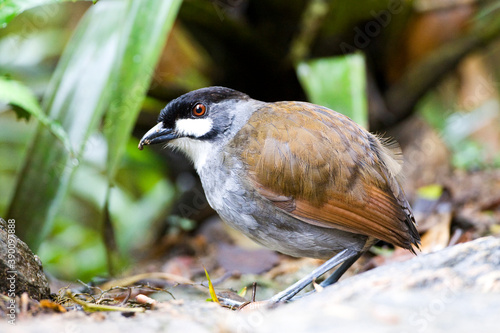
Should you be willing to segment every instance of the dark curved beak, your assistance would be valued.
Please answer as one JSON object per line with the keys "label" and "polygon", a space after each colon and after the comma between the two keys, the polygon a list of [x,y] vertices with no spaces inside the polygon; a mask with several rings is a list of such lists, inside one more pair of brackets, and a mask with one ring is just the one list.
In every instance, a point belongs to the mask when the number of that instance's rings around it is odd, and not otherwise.
{"label": "dark curved beak", "polygon": [[162,121],[148,131],[142,138],[139,143],[138,148],[140,150],[142,150],[144,145],[148,145],[160,143],[165,143],[178,137],[174,130],[169,128],[164,128]]}

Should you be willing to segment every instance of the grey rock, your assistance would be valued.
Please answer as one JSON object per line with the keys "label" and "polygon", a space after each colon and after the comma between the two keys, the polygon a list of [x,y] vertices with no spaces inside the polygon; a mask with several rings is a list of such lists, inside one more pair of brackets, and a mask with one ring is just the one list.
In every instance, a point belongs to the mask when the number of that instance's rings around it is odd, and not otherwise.
{"label": "grey rock", "polygon": [[438,252],[419,256],[409,261],[383,266],[344,280],[320,292],[309,296],[266,315],[259,326],[253,328],[251,332],[268,332],[285,331],[289,333],[309,331],[324,332],[335,330],[382,332],[498,332],[498,316],[500,312],[500,238],[488,237],[450,247]]}
{"label": "grey rock", "polygon": [[38,300],[49,297],[50,290],[47,278],[44,273],[40,259],[34,255],[27,245],[14,234],[15,224],[0,218],[0,292],[10,296],[15,295],[19,296],[26,291],[31,298]]}

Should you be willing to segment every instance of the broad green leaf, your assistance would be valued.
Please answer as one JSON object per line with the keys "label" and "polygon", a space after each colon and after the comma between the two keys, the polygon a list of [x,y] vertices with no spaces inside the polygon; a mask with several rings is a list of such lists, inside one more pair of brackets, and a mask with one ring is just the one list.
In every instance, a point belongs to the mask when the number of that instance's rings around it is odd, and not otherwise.
{"label": "broad green leaf", "polygon": [[[38,6],[54,3],[66,2],[70,1],[75,2],[78,0],[3,0],[0,4],[0,28],[5,27],[11,20],[24,11],[32,8]],[[94,4],[97,0],[92,1],[94,2]],[[91,1],[89,0],[83,0],[86,1]]]}
{"label": "broad green leaf", "polygon": [[[45,128],[39,127],[31,146],[27,153],[23,170],[18,177],[17,187],[10,205],[8,216],[19,221],[19,236],[35,250],[51,229],[52,223],[67,190],[74,169],[78,166],[88,138],[91,133],[95,132],[105,111],[113,105],[125,105],[122,101],[116,100],[120,96],[135,95],[127,101],[137,108],[147,87],[129,85],[126,89],[119,85],[126,82],[121,72],[130,70],[133,74],[138,72],[135,66],[142,68],[154,67],[155,60],[151,48],[157,51],[158,43],[163,44],[166,37],[167,29],[150,25],[168,16],[169,7],[162,1],[150,0],[102,1],[88,10],[78,26],[59,62],[43,101],[43,106],[50,118],[59,122],[68,135],[74,156],[70,154]],[[135,113],[123,113],[122,117],[134,119],[122,120],[128,124],[135,120]],[[136,42],[142,38],[149,40],[152,44],[148,45]],[[161,19],[153,19],[152,11]],[[142,78],[141,83],[147,82],[149,78]],[[121,90],[118,97],[112,93]],[[124,134],[126,142],[130,131]],[[157,39],[152,39],[150,35],[154,35]],[[142,15],[144,19],[138,19]]]}
{"label": "broad green leaf", "polygon": [[87,137],[95,130],[104,110],[106,89],[117,55],[116,48],[121,34],[113,33],[120,24],[120,15],[124,15],[126,10],[126,2],[103,2],[89,9],[79,24],[59,62],[43,101],[43,107],[51,118],[59,122],[68,134],[74,155],[70,155],[43,127],[39,127],[25,160],[23,171],[19,174],[17,187],[7,215],[17,219],[22,227],[19,231],[19,235],[33,250],[37,249],[43,239],[50,231],[54,217],[66,192],[73,170],[79,163],[79,158],[84,148]]}
{"label": "broad green leaf", "polygon": [[[104,125],[104,133],[107,139],[108,145],[107,165],[108,187],[113,185],[116,172],[132,131],[133,126],[140,111],[143,100],[150,84],[154,69],[162,50],[168,34],[173,24],[182,0],[172,0],[170,1],[135,1],[131,3],[131,7],[125,20],[130,23],[130,29],[125,32],[129,35],[118,47],[123,53],[123,57],[115,68],[113,84],[111,88],[110,103],[107,109]],[[117,249],[112,247],[117,241],[111,237],[113,226],[110,219],[105,221],[103,230],[107,230],[108,239],[110,239],[112,244],[107,245],[110,271],[116,271],[115,263],[120,262]],[[107,199],[106,206],[111,202]],[[104,208],[109,212],[109,207]]]}
{"label": "broad green leaf", "polygon": [[298,77],[310,101],[315,104],[322,105],[346,115],[365,128],[368,126],[368,115],[366,77],[365,61],[361,54],[348,55],[329,58],[315,59],[299,63],[297,70]]}
{"label": "broad green leaf", "polygon": [[71,146],[67,134],[61,126],[60,124],[48,118],[43,112],[36,98],[30,90],[23,84],[17,81],[7,79],[4,77],[0,77],[0,100],[8,104],[15,106],[15,110],[19,118],[25,118],[29,121],[30,115],[34,117],[50,131],[55,137],[59,139],[66,149],[71,153]]}
{"label": "broad green leaf", "polygon": [[109,179],[112,182],[121,157],[123,154],[146,93],[148,89],[156,63],[163,48],[167,35],[173,24],[182,0],[164,0],[162,1],[134,1],[131,5],[128,16],[123,19],[130,23],[130,29],[126,32],[129,37],[118,46],[123,51],[123,57],[115,69],[115,74],[114,84],[111,88],[110,104],[107,110],[105,121],[104,132],[108,141],[108,163],[107,167]]}

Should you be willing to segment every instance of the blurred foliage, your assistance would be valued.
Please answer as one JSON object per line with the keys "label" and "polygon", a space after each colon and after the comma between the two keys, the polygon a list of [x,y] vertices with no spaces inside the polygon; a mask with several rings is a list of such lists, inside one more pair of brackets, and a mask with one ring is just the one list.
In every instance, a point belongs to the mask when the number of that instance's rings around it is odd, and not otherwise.
{"label": "blurred foliage", "polygon": [[494,148],[489,148],[489,143],[483,139],[474,137],[474,133],[483,130],[486,123],[494,129],[497,128],[496,135],[486,140],[496,142],[500,132],[500,100],[493,98],[481,103],[472,110],[464,110],[458,105],[457,96],[447,96],[441,91],[436,91],[425,97],[419,104],[417,108],[422,115],[433,127],[437,129],[445,143],[452,150],[452,157],[451,162],[454,167],[467,170],[474,170],[491,167],[494,168],[500,168],[500,152]]}
{"label": "blurred foliage", "polygon": [[368,118],[367,95],[365,62],[362,54],[353,54],[340,57],[317,59],[306,62],[299,63],[297,70],[298,77],[304,87],[309,100],[316,104],[325,106],[348,116],[356,122],[366,128],[368,127]]}
{"label": "blurred foliage", "polygon": [[[82,159],[84,163],[75,172],[68,197],[65,201],[50,236],[42,244],[38,252],[50,271],[60,277],[69,279],[73,278],[90,279],[97,273],[103,275],[107,272],[106,261],[106,253],[101,234],[102,208],[107,187],[106,155],[104,149],[97,148],[105,143],[103,137],[94,136],[90,140],[93,149],[86,151]],[[123,267],[134,262],[138,257],[133,255],[137,250],[148,246],[154,237],[154,223],[164,217],[174,194],[173,186],[165,176],[161,161],[154,153],[147,151],[146,156],[138,153],[136,140],[131,139],[128,144],[125,155],[119,166],[115,184],[112,190],[111,215],[116,229],[117,241],[120,252],[126,254],[121,263]],[[93,253],[93,257],[85,257],[85,252]]]}
{"label": "blurred foliage", "polygon": [[[73,148],[69,151],[61,145],[43,127],[39,127],[34,140],[27,153],[23,169],[18,178],[17,186],[7,215],[22,221],[23,228],[19,230],[19,236],[35,250],[50,230],[54,217],[67,190],[74,170],[79,164],[84,149],[88,149],[87,139],[95,130],[106,109],[104,132],[107,138],[107,162],[108,180],[111,187],[117,163],[137,115],[156,61],[175,16],[179,2],[163,2],[159,9],[152,1],[135,2],[131,1],[123,2],[104,1],[90,9],[80,23],[64,52],[45,94],[43,106],[51,118],[58,121],[67,132]],[[157,33],[151,35],[150,26],[156,27]],[[126,24],[118,24],[123,17],[127,17]]]}
{"label": "blurred foliage", "polygon": [[60,140],[66,150],[71,151],[72,149],[68,137],[66,133],[59,123],[48,118],[42,110],[36,98],[28,88],[19,82],[0,77],[0,101],[11,105],[19,118],[24,118],[29,121],[30,116],[34,116],[42,125],[46,126],[51,133]]}
{"label": "blurred foliage", "polygon": [[[141,172],[127,170],[122,161],[122,156],[129,139],[131,131],[149,84],[153,71],[169,30],[173,23],[180,1],[165,1],[160,4],[154,1],[103,1],[89,10],[78,26],[61,59],[45,93],[43,108],[49,114],[46,118],[36,103],[29,103],[27,90],[10,84],[7,103],[23,106],[39,119],[51,125],[56,119],[61,125],[58,133],[69,138],[70,149],[59,143],[44,127],[38,126],[34,140],[25,155],[24,168],[17,175],[18,182],[11,200],[8,215],[18,220],[18,233],[35,251],[41,242],[45,241],[41,253],[52,260],[68,256],[64,261],[72,261],[73,265],[60,266],[60,273],[68,278],[73,273],[103,271],[102,237],[95,238],[100,234],[102,216],[101,212],[106,193],[110,193],[110,212],[116,224],[118,240],[110,240],[117,243],[127,259],[132,250],[149,236],[148,226],[163,215],[172,194],[172,186],[160,176],[155,176],[155,167],[147,168]],[[71,197],[92,206],[94,210],[82,210],[84,205],[74,205],[70,217],[66,219],[57,214],[70,185]],[[94,256],[93,266],[79,266],[79,261],[70,259],[69,253],[80,256],[74,249],[83,247],[102,256]],[[134,180],[122,185],[114,179],[124,172],[128,172],[131,178],[143,174],[145,184],[138,186]],[[59,229],[52,235],[56,241],[51,243],[45,240],[57,215]],[[105,109],[107,114],[103,125],[106,140],[96,130]],[[64,15],[63,7],[52,11],[52,15]],[[66,244],[73,244],[68,250],[61,254],[61,248],[67,248]],[[73,224],[79,217],[83,220],[80,226]],[[128,150],[136,149],[136,144],[131,144]],[[84,230],[90,226],[95,230]],[[155,184],[148,184],[154,178]],[[128,158],[129,163],[136,160]]]}
{"label": "blurred foliage", "polygon": [[429,184],[431,185],[424,186],[419,188],[417,192],[418,192],[419,197],[423,198],[427,200],[431,200],[438,201],[441,196],[443,192],[443,188],[441,185],[435,184]]}
{"label": "blurred foliage", "polygon": [[[70,1],[74,2],[78,0],[3,0],[0,6],[0,29],[6,26],[10,21],[23,12],[31,8],[43,5],[54,4],[66,1]],[[97,0],[92,1],[94,2],[94,4]]]}

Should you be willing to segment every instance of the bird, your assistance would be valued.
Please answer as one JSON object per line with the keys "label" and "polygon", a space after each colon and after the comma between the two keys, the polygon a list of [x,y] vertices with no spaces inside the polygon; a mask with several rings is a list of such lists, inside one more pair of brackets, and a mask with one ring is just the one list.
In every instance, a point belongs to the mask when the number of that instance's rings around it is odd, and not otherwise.
{"label": "bird", "polygon": [[415,253],[421,243],[413,213],[402,188],[402,160],[401,151],[395,142],[369,132],[344,115],[323,106],[297,101],[265,102],[254,99],[243,93],[226,87],[211,86],[189,92],[169,102],[160,112],[157,123],[140,140],[138,147],[141,151],[145,145],[160,144],[183,153],[191,160],[199,176],[208,202],[225,223],[266,247],[290,256],[315,258],[327,260],[311,273],[267,300],[273,304],[294,300],[299,292],[327,272],[337,269],[319,285],[324,287],[336,282],[358,258],[380,239]]}

